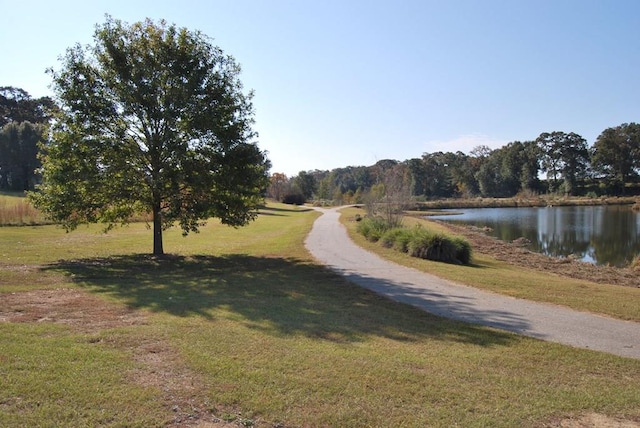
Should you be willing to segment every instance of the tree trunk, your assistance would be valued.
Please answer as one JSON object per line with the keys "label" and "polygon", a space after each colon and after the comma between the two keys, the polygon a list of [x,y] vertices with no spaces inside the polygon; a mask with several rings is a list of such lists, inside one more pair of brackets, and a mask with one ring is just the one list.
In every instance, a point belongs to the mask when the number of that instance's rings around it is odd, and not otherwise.
{"label": "tree trunk", "polygon": [[162,224],[162,216],[161,209],[159,201],[158,203],[154,203],[153,216],[153,255],[163,255],[164,253],[163,247]]}

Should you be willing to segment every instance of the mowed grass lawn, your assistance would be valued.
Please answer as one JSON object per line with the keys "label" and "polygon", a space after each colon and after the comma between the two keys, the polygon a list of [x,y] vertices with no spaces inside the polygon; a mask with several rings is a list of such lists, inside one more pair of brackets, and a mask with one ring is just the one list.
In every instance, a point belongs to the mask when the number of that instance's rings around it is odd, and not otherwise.
{"label": "mowed grass lawn", "polygon": [[158,259],[146,255],[152,248],[152,232],[140,223],[103,234],[97,225],[67,234],[53,226],[0,227],[0,427],[178,426],[222,420],[241,426],[474,427],[552,426],[565,418],[591,414],[640,421],[640,361],[543,342],[481,327],[445,320],[388,300],[354,286],[314,262],[304,248],[304,239],[318,213],[307,209],[270,204],[252,225],[235,230],[212,221],[198,233],[183,239],[177,229],[165,233],[165,250],[172,255]]}

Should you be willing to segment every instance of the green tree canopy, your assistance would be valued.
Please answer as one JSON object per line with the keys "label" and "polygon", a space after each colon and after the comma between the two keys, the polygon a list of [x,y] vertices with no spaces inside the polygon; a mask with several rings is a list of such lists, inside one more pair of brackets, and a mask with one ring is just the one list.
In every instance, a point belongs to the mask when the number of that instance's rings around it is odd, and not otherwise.
{"label": "green tree canopy", "polygon": [[577,181],[585,176],[589,166],[589,153],[586,141],[583,137],[573,132],[567,133],[555,131],[551,133],[542,133],[536,140],[537,143],[542,153],[542,169],[548,173],[553,179],[552,185],[555,185],[559,174],[564,180],[564,192],[571,195],[575,192]]}
{"label": "green tree canopy", "polygon": [[36,170],[40,165],[38,158],[38,143],[46,132],[46,127],[55,109],[55,105],[52,99],[48,97],[33,99],[26,90],[10,86],[0,87],[0,189],[7,189],[17,191],[33,190],[37,180]]}
{"label": "green tree canopy", "polygon": [[298,175],[293,178],[293,188],[298,192],[303,195],[306,200],[310,199],[315,193],[317,188],[317,184],[314,176],[304,171],[300,171]]}
{"label": "green tree canopy", "polygon": [[483,196],[496,197],[510,197],[516,195],[519,191],[530,190],[536,190],[538,186],[537,174],[539,169],[537,144],[533,141],[525,142],[514,141],[498,149],[492,151],[480,168],[476,176]]}
{"label": "green tree canopy", "polygon": [[425,195],[429,197],[446,197],[455,193],[455,185],[453,182],[452,171],[449,167],[449,163],[455,155],[449,153],[437,152],[435,153],[424,153],[422,157],[423,167],[423,177],[427,179],[423,186],[425,190]]}
{"label": "green tree canopy", "polygon": [[130,25],[108,17],[106,23],[96,27],[93,46],[76,46],[67,50],[60,70],[50,70],[56,97],[61,109],[43,156],[43,184],[32,199],[47,215],[70,229],[84,222],[105,222],[108,226],[127,221],[134,213],[144,210],[153,214],[153,254],[163,254],[162,231],[178,222],[184,235],[197,230],[207,218],[214,217],[231,226],[242,226],[254,219],[268,183],[269,160],[256,144],[253,123],[252,93],[245,94],[239,79],[240,68],[231,56],[226,55],[203,34],[149,19]]}
{"label": "green tree canopy", "polygon": [[626,123],[619,126],[605,129],[598,137],[593,147],[592,164],[595,170],[602,174],[613,183],[621,187],[621,190],[624,192],[625,183],[635,176],[640,168],[640,125],[635,123]]}
{"label": "green tree canopy", "polygon": [[38,145],[42,140],[47,127],[43,124],[34,124],[28,121],[12,122],[5,124],[0,131],[0,189],[7,189],[17,191],[33,190],[37,180],[36,170],[41,166],[37,156],[38,150]]}
{"label": "green tree canopy", "polygon": [[48,97],[44,97],[33,99],[28,92],[20,88],[10,86],[0,87],[0,126],[13,122],[18,123],[27,121],[33,123],[46,123],[50,118],[52,113],[55,109],[55,105],[52,99]]}

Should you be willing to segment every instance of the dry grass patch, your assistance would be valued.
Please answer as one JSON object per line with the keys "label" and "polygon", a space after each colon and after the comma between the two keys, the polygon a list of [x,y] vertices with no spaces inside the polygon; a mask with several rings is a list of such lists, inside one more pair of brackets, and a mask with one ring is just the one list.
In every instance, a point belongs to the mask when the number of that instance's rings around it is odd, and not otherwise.
{"label": "dry grass patch", "polygon": [[72,288],[64,289],[38,290],[26,292],[3,293],[0,302],[0,321],[9,322],[50,322],[72,326],[74,331],[85,333],[93,333],[104,329],[111,328],[145,324],[145,318],[142,313],[121,305],[109,304],[98,297],[81,290]]}
{"label": "dry grass patch", "polygon": [[[57,324],[69,327],[74,334],[80,335],[86,343],[103,346],[123,352],[130,356],[133,363],[126,372],[125,378],[130,382],[141,387],[158,391],[167,414],[172,416],[165,425],[175,427],[208,426],[222,427],[229,425],[215,416],[214,412],[225,413],[224,409],[210,404],[206,388],[201,375],[189,368],[181,356],[180,350],[175,348],[168,339],[159,337],[156,331],[144,332],[145,326],[149,324],[149,315],[142,311],[109,301],[76,288],[36,290],[23,292],[4,293],[0,302],[0,323],[43,324]],[[8,409],[19,405],[20,399],[5,400],[3,405]],[[133,335],[131,327],[140,327]],[[9,359],[0,353],[0,359]]]}
{"label": "dry grass patch", "polygon": [[575,417],[566,418],[551,422],[545,427],[552,428],[636,428],[640,427],[640,421],[627,420],[620,418],[615,418],[596,413],[590,413],[588,414]]}
{"label": "dry grass patch", "polygon": [[9,225],[14,226],[40,224],[46,223],[45,217],[21,194],[0,193],[0,226],[5,226]]}

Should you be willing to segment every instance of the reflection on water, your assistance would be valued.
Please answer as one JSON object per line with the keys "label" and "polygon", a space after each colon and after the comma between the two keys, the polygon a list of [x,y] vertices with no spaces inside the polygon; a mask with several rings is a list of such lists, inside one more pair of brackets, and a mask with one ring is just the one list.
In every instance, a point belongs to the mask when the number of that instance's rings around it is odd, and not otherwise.
{"label": "reflection on water", "polygon": [[605,265],[624,266],[631,262],[636,255],[640,253],[640,238],[638,234],[640,222],[640,214],[631,210],[630,206],[591,206],[585,207],[504,208],[487,208],[456,210],[444,210],[464,213],[459,215],[449,215],[429,217],[452,222],[492,228],[490,234],[504,241],[511,241],[523,237],[531,241],[529,249],[554,257],[573,256],[583,261]]}

